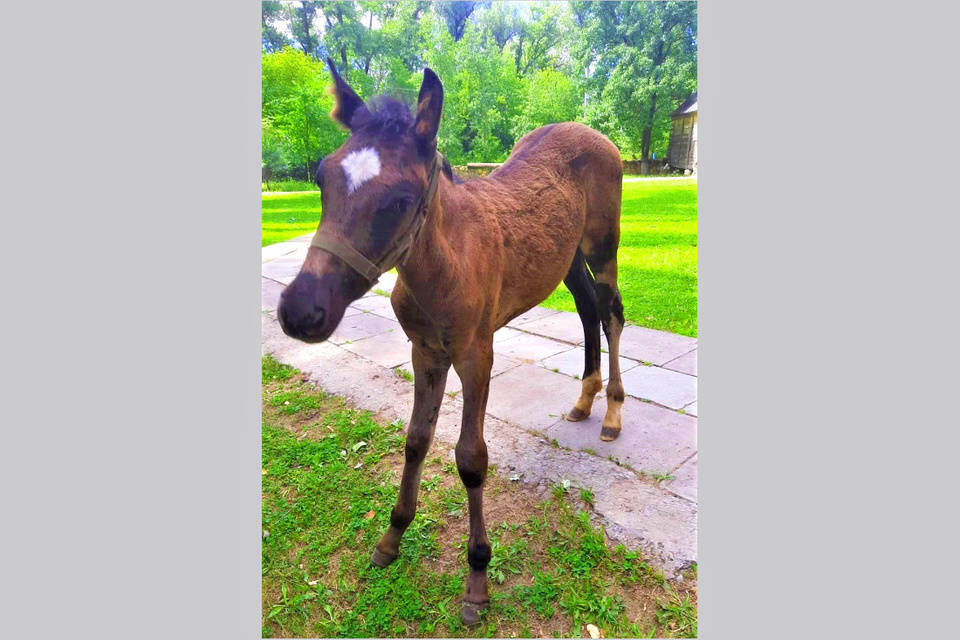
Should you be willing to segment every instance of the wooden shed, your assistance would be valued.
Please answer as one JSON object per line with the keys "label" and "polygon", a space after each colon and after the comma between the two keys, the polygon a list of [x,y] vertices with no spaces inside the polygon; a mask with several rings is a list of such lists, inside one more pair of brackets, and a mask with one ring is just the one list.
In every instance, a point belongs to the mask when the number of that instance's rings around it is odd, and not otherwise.
{"label": "wooden shed", "polygon": [[671,167],[695,172],[697,164],[697,92],[690,96],[671,114],[672,126],[670,140],[668,148],[667,161]]}

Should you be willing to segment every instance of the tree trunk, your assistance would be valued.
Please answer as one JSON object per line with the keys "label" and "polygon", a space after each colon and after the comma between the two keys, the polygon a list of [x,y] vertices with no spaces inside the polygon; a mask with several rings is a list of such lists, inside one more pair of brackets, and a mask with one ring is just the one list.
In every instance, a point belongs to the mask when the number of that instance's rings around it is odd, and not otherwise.
{"label": "tree trunk", "polygon": [[641,150],[641,156],[643,163],[647,164],[649,159],[649,155],[651,140],[653,120],[654,118],[656,107],[656,93],[651,96],[648,118],[648,123],[644,128],[642,133]]}

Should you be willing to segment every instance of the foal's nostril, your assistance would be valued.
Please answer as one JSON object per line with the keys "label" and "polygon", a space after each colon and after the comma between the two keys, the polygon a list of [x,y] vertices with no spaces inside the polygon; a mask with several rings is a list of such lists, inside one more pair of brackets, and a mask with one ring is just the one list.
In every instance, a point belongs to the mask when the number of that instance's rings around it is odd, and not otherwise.
{"label": "foal's nostril", "polygon": [[322,325],[325,318],[325,308],[318,306],[314,306],[314,312],[313,323],[317,326]]}

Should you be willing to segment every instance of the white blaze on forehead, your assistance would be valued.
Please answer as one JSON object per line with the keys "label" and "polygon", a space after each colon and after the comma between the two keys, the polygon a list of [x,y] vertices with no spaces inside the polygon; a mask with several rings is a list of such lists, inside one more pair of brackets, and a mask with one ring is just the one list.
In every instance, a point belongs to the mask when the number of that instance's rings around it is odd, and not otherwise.
{"label": "white blaze on forehead", "polygon": [[376,150],[370,146],[363,149],[349,153],[341,162],[348,181],[348,192],[352,192],[371,179],[379,175],[381,168],[379,157]]}

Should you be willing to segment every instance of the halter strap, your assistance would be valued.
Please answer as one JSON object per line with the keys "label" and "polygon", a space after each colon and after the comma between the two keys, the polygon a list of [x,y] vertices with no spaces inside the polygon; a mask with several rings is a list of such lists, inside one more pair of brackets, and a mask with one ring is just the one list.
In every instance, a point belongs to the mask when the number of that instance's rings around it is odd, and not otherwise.
{"label": "halter strap", "polygon": [[442,163],[442,156],[438,151],[434,157],[429,170],[428,186],[419,203],[410,226],[403,232],[395,245],[376,263],[372,262],[345,239],[323,236],[319,228],[311,241],[310,246],[316,247],[334,255],[342,260],[372,284],[377,281],[381,274],[396,264],[405,264],[409,254],[409,250],[416,240],[424,224],[428,209],[435,195]]}

